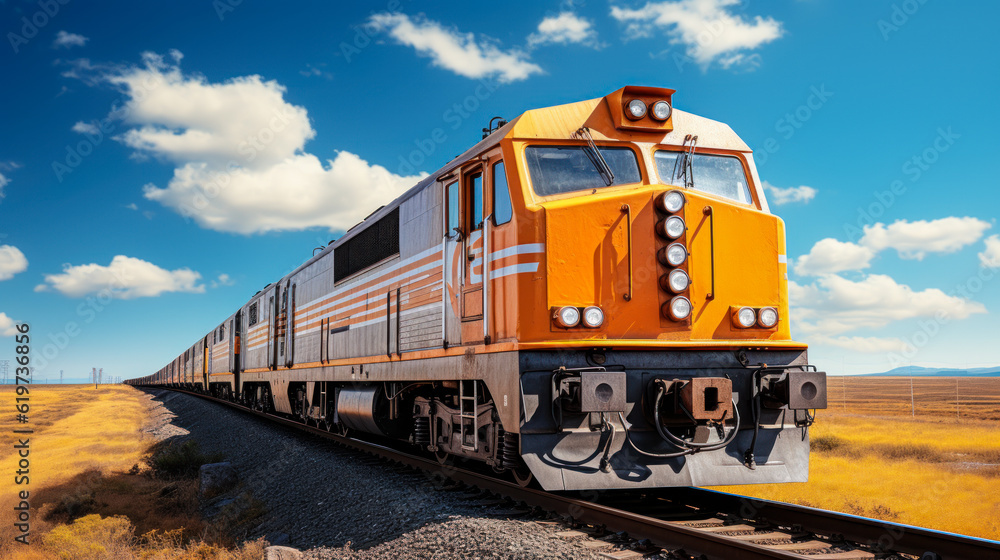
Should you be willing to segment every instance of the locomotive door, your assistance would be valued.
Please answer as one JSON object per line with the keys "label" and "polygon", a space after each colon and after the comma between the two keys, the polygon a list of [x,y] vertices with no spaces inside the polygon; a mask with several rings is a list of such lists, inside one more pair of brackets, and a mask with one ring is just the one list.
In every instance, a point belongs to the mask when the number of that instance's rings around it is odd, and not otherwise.
{"label": "locomotive door", "polygon": [[484,195],[482,165],[462,171],[462,224],[464,232],[462,266],[464,270],[461,294],[462,344],[478,344],[483,342],[483,268]]}
{"label": "locomotive door", "polygon": [[273,352],[271,358],[271,369],[276,370],[279,364],[284,364],[286,360],[286,338],[288,318],[288,282],[278,286],[273,298],[274,310]]}

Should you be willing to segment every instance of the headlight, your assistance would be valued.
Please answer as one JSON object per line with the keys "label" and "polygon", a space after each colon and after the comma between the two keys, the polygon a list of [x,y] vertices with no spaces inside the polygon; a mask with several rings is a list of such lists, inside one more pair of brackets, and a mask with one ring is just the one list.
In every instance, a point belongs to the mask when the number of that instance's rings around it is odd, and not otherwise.
{"label": "headlight", "polygon": [[604,319],[603,311],[599,307],[591,306],[584,309],[582,319],[585,326],[592,328],[600,327],[603,323]]}
{"label": "headlight", "polygon": [[670,190],[661,195],[658,200],[660,209],[666,213],[675,213],[682,209],[685,202],[685,198],[682,192],[675,190]]}
{"label": "headlight", "polygon": [[690,279],[688,275],[684,270],[676,269],[669,273],[660,277],[660,285],[663,290],[679,294],[687,290],[690,284]]}
{"label": "headlight", "polygon": [[691,302],[686,297],[680,296],[676,296],[666,303],[665,303],[661,312],[667,317],[676,321],[681,321],[687,319],[691,312],[692,308]]}
{"label": "headlight", "polygon": [[742,307],[737,312],[735,316],[737,326],[744,328],[751,328],[756,322],[756,314],[753,308],[747,307]]}
{"label": "headlight", "polygon": [[683,235],[686,228],[684,220],[677,216],[672,216],[658,223],[656,227],[658,234],[662,237],[669,239],[677,239]]}
{"label": "headlight", "polygon": [[558,325],[565,328],[569,328],[577,326],[580,321],[580,311],[575,307],[566,306],[566,307],[558,308],[554,315],[554,319]]}
{"label": "headlight", "polygon": [[638,120],[642,118],[646,115],[647,108],[644,102],[638,99],[634,99],[629,101],[626,108],[626,115],[633,120]]}
{"label": "headlight", "polygon": [[657,120],[664,121],[668,119],[671,113],[671,106],[667,101],[661,100],[652,104],[650,108],[650,113],[653,118]]}
{"label": "headlight", "polygon": [[677,267],[684,263],[688,255],[686,247],[680,243],[674,243],[664,248],[661,248],[658,252],[658,259],[663,265]]}
{"label": "headlight", "polygon": [[761,327],[768,328],[774,327],[778,321],[778,314],[775,308],[769,307],[765,307],[760,309],[758,316],[758,323]]}

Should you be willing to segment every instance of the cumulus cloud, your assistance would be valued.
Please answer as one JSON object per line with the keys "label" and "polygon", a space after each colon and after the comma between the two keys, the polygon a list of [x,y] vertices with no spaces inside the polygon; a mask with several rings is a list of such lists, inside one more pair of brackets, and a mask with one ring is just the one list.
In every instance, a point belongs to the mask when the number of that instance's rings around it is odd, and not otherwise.
{"label": "cumulus cloud", "polygon": [[857,282],[835,275],[822,276],[812,284],[800,285],[795,282],[789,282],[789,298],[797,324],[806,335],[834,336],[860,329],[879,329],[894,321],[925,317],[951,320],[968,318],[972,314],[986,313],[985,307],[980,303],[949,295],[938,289],[931,288],[920,291],[916,291],[886,275],[872,274]]}
{"label": "cumulus cloud", "polygon": [[61,29],[57,34],[53,44],[53,48],[62,48],[83,47],[90,39],[81,35],[67,32]]}
{"label": "cumulus cloud", "polygon": [[132,299],[142,297],[154,297],[167,292],[203,293],[205,289],[203,285],[197,284],[201,277],[200,273],[184,268],[173,270],[167,270],[141,259],[119,255],[114,257],[108,266],[96,264],[72,265],[64,265],[63,273],[45,275],[45,283],[36,286],[35,291],[44,291],[55,290],[69,297],[81,297],[92,294],[102,293],[117,299]]}
{"label": "cumulus cloud", "polygon": [[227,274],[223,273],[219,274],[216,280],[212,281],[211,286],[212,288],[216,288],[224,286],[231,286],[235,284],[235,281]]}
{"label": "cumulus cloud", "polygon": [[16,247],[9,245],[0,245],[0,281],[11,279],[15,275],[27,269],[28,265],[28,261],[22,252]]}
{"label": "cumulus cloud", "polygon": [[795,265],[795,273],[807,276],[829,274],[850,270],[860,270],[869,267],[875,253],[872,249],[849,242],[842,242],[832,238],[825,238],[816,243],[808,254],[798,258]]}
{"label": "cumulus cloud", "polygon": [[5,197],[4,187],[10,183],[9,179],[0,172],[0,201]]}
{"label": "cumulus cloud", "polygon": [[985,240],[985,250],[978,255],[982,266],[988,268],[1000,268],[1000,235],[993,235]]}
{"label": "cumulus cloud", "polygon": [[774,186],[765,180],[762,187],[770,194],[768,201],[776,205],[781,205],[798,202],[807,203],[815,197],[818,191],[814,187],[805,186],[782,188]]}
{"label": "cumulus cloud", "polygon": [[4,313],[0,311],[0,336],[10,337],[19,334],[16,328],[16,322]]}
{"label": "cumulus cloud", "polygon": [[544,18],[539,24],[536,32],[528,36],[528,44],[533,47],[548,44],[580,44],[598,47],[597,34],[590,21],[585,19],[570,11],[565,11],[557,15]]}
{"label": "cumulus cloud", "polygon": [[316,136],[305,109],[284,101],[285,87],[257,76],[238,77],[216,84],[199,75],[185,75],[179,67],[183,54],[172,50],[168,58],[152,53],[143,54],[143,65],[112,69],[99,69],[101,80],[116,84],[128,99],[122,112],[131,128],[115,138],[140,154],[176,163],[173,177],[164,188],[150,183],[143,187],[144,196],[195,220],[200,226],[216,230],[248,234],[277,230],[299,230],[314,227],[342,230],[354,225],[374,209],[416,183],[422,176],[398,176],[351,153],[342,151],[326,162],[303,150],[306,142]]}
{"label": "cumulus cloud", "polygon": [[[901,258],[922,260],[928,253],[944,254],[953,253],[979,240],[986,229],[992,227],[989,222],[969,217],[948,217],[937,220],[915,221],[898,220],[889,225],[878,223],[863,228],[864,233],[858,243],[843,242],[830,238],[822,239],[814,245],[808,254],[796,259],[795,272],[801,275],[813,276],[867,268],[877,253],[887,249],[895,249]],[[987,255],[992,243],[987,239]],[[985,263],[984,256],[980,253],[980,260]]]}
{"label": "cumulus cloud", "polygon": [[985,231],[992,226],[989,222],[970,217],[949,217],[930,221],[923,220],[915,221],[898,220],[887,226],[881,223],[864,227],[864,235],[859,243],[877,251],[888,249],[895,249],[901,258],[921,260],[929,253],[953,253],[979,240]]}
{"label": "cumulus cloud", "polygon": [[850,350],[855,352],[873,354],[878,353],[901,352],[908,350],[908,345],[904,340],[893,337],[884,338],[880,337],[842,336],[838,336],[834,337],[821,335],[810,336],[810,344],[824,344]]}
{"label": "cumulus cloud", "polygon": [[80,134],[97,135],[100,133],[100,130],[96,124],[79,121],[72,126],[71,130]]}
{"label": "cumulus cloud", "polygon": [[672,1],[647,2],[642,8],[631,9],[612,6],[611,16],[625,25],[629,38],[649,37],[657,30],[666,34],[671,44],[684,47],[686,55],[705,67],[717,61],[725,69],[748,62],[747,52],[780,37],[783,32],[781,23],[770,17],[755,16],[751,20],[733,12],[733,8],[741,5],[741,0],[680,0]]}
{"label": "cumulus cloud", "polygon": [[385,31],[399,43],[414,48],[420,55],[430,57],[434,65],[468,78],[478,79],[495,75],[500,82],[511,82],[525,79],[534,74],[543,72],[541,68],[527,60],[527,55],[515,49],[501,50],[494,41],[484,37],[477,38],[474,33],[463,33],[455,29],[448,29],[438,22],[421,18],[411,19],[408,15],[399,13],[382,13],[372,15],[368,21],[377,29]]}

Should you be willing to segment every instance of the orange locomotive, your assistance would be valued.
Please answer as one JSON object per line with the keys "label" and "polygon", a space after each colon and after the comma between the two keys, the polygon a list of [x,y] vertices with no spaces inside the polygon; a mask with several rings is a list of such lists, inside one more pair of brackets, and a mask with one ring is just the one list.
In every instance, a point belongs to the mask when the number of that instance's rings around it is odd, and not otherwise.
{"label": "orange locomotive", "polygon": [[810,410],[826,407],[826,375],[807,364],[806,345],[790,340],[784,223],[769,212],[749,147],[726,125],[671,108],[673,89],[629,86],[601,98],[528,112],[485,133],[482,141],[347,232],[293,272],[270,285],[162,371],[131,382],[199,390],[355,437],[402,441],[445,461],[455,457],[482,461],[526,484],[534,480],[547,490],[708,485],[805,481],[808,471]]}

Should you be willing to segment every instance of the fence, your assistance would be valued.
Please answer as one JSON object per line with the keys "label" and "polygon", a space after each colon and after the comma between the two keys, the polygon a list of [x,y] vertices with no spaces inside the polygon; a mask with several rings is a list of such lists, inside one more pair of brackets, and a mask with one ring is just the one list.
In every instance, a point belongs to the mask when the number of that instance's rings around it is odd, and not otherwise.
{"label": "fence", "polygon": [[829,376],[828,381],[828,406],[830,410],[869,415],[903,415],[915,417],[938,417],[962,420],[1000,420],[1000,377],[889,377]]}

